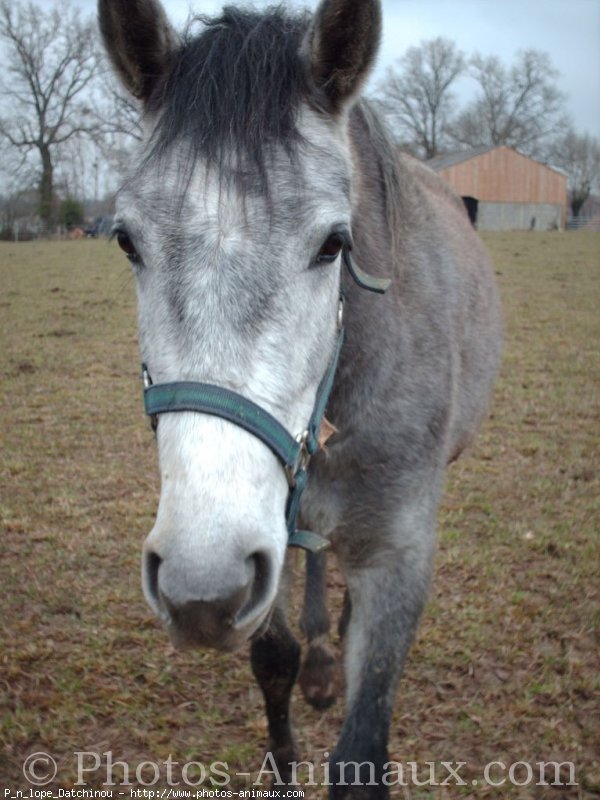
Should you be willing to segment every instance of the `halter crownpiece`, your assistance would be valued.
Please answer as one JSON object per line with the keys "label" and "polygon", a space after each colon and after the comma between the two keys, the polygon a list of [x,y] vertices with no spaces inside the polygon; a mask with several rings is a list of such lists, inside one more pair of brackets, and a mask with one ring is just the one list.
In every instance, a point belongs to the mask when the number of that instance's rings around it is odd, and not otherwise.
{"label": "halter crownpiece", "polygon": [[[319,433],[333,385],[344,339],[343,316],[343,302],[340,298],[338,313],[338,333],[332,357],[318,388],[314,407],[306,429],[295,437],[270,413],[242,395],[214,384],[184,381],[154,384],[146,365],[142,364],[145,410],[151,421],[152,429],[156,431],[159,414],[190,411],[217,416],[239,426],[259,439],[272,451],[282,464],[288,481],[289,489],[285,512],[289,546],[300,547],[312,552],[318,552],[330,546],[328,540],[312,531],[298,530],[296,526],[301,498],[308,481],[308,466],[311,458],[319,449]],[[392,282],[388,279],[376,278],[358,268],[351,258],[349,248],[345,247],[341,256],[352,277],[360,287],[381,294],[386,292]]]}

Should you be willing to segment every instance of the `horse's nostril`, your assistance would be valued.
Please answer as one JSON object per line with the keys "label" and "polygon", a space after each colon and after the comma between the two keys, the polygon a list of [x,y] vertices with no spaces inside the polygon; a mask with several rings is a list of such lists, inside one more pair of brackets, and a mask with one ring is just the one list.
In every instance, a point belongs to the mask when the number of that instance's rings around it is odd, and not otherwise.
{"label": "horse's nostril", "polygon": [[268,579],[270,571],[269,561],[268,556],[264,553],[259,551],[250,556],[254,566],[255,585],[261,584]]}
{"label": "horse's nostril", "polygon": [[146,550],[144,554],[143,571],[143,581],[146,594],[154,608],[159,605],[159,589],[158,585],[159,573],[159,569],[162,562],[162,558],[152,550]]}
{"label": "horse's nostril", "polygon": [[254,576],[251,578],[252,586],[250,594],[247,601],[241,608],[235,618],[235,625],[243,625],[247,617],[252,615],[255,610],[264,603],[265,598],[268,596],[272,579],[272,571],[269,558],[265,553],[258,551],[247,558],[247,562],[249,566],[249,573]]}

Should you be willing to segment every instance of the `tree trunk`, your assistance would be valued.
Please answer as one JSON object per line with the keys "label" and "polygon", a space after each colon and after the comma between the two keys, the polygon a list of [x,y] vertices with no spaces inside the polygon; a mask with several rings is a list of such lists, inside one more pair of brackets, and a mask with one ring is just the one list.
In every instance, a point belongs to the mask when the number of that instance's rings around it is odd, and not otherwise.
{"label": "tree trunk", "polygon": [[574,193],[570,200],[570,205],[573,217],[578,217],[582,207],[587,199],[589,193],[585,194],[576,194]]}
{"label": "tree trunk", "polygon": [[592,183],[590,181],[583,179],[576,186],[572,188],[569,194],[569,202],[573,216],[578,217],[583,206],[590,195]]}
{"label": "tree trunk", "polygon": [[40,152],[42,163],[42,173],[39,186],[39,212],[44,229],[44,233],[48,234],[52,231],[55,220],[54,192],[53,185],[53,165],[50,150],[46,145],[40,146]]}

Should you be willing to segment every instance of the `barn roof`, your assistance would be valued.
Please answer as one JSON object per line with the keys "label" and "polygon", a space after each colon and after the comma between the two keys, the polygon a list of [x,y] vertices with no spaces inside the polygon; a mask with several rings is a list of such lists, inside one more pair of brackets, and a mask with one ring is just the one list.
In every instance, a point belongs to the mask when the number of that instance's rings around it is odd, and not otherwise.
{"label": "barn roof", "polygon": [[[426,162],[429,167],[435,171],[438,172],[486,153],[507,145],[484,145],[478,147],[459,151],[441,154],[431,159]],[[569,174],[560,168],[550,164],[546,164],[525,154],[514,148],[508,148],[531,160],[567,177]]]}
{"label": "barn roof", "polygon": [[495,149],[495,146],[486,145],[478,147],[460,151],[441,154],[431,159],[426,162],[429,167],[435,171],[440,171]]}

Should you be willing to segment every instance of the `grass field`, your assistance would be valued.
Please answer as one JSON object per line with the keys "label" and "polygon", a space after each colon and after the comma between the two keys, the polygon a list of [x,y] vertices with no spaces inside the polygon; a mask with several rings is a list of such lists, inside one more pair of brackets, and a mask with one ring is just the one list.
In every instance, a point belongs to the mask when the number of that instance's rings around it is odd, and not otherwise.
{"label": "grass field", "polygon": [[[153,522],[158,486],[153,439],[143,414],[138,373],[133,280],[115,245],[92,241],[0,245],[1,410],[0,431],[0,743],[0,787],[27,788],[21,767],[27,755],[41,750],[56,758],[57,776],[46,788],[72,787],[77,778],[75,751],[106,752],[130,766],[133,785],[152,781],[154,772],[144,761],[227,762],[230,774],[259,772],[266,734],[259,693],[251,677],[246,653],[226,657],[210,652],[174,652],[142,599],[139,574],[140,546]],[[426,762],[467,762],[461,773],[467,786],[407,786],[395,792],[401,798],[591,798],[600,796],[599,532],[600,528],[600,237],[597,233],[485,235],[495,262],[505,310],[507,348],[491,415],[474,447],[450,469],[440,521],[440,545],[432,595],[400,689],[390,743],[392,760],[419,763],[427,780]],[[481,778],[485,764],[550,761],[574,762],[577,787],[514,786],[499,766],[490,774],[503,786],[484,785]],[[342,719],[342,704],[323,714],[306,707],[297,694],[295,708],[301,753],[318,764],[333,745]],[[103,755],[99,769],[86,773],[88,786],[101,788],[108,778]],[[516,782],[528,781],[526,765],[513,772]],[[233,789],[247,785],[252,778],[233,777]],[[323,798],[325,792],[307,786],[307,797]],[[332,575],[333,597],[339,601],[339,579]],[[202,777],[198,766],[187,774],[191,781]],[[116,766],[112,775],[119,784],[124,768]]]}

